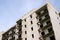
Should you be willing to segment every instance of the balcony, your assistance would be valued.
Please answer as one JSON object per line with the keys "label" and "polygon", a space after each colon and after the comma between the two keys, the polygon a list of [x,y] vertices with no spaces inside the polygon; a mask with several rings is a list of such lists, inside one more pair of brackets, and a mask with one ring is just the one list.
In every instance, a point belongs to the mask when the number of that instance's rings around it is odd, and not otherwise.
{"label": "balcony", "polygon": [[36,12],[36,14],[40,14],[38,13],[42,11],[42,10],[46,12],[49,12],[47,10],[47,6],[45,4],[43,7],[39,8]]}
{"label": "balcony", "polygon": [[18,34],[22,34],[22,31],[19,31]]}
{"label": "balcony", "polygon": [[22,20],[23,19],[21,19],[16,22],[16,23],[21,24]]}
{"label": "balcony", "polygon": [[38,31],[39,33],[43,31],[39,28]]}
{"label": "balcony", "polygon": [[41,14],[40,12],[36,13],[37,15],[37,17],[41,18],[43,16],[47,15],[48,13],[47,9],[46,11],[45,9],[44,13]]}
{"label": "balcony", "polygon": [[13,36],[14,34],[15,33],[11,33],[10,35],[9,33],[9,36]]}
{"label": "balcony", "polygon": [[23,25],[20,25],[19,24],[18,29],[23,27],[21,26]]}
{"label": "balcony", "polygon": [[45,21],[50,20],[50,17],[48,16],[44,19],[39,21],[40,23],[44,23]]}
{"label": "balcony", "polygon": [[44,30],[51,27],[52,25],[50,22],[49,24],[41,28],[43,30]]}
{"label": "balcony", "polygon": [[42,36],[44,40],[46,37],[49,37],[55,34],[54,33],[52,30],[51,32],[50,32],[47,34]]}

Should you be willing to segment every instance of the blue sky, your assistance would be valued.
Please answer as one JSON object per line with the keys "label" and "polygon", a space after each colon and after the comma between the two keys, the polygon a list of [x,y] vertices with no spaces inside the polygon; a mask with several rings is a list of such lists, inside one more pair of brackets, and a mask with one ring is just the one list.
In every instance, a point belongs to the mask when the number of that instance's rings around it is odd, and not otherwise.
{"label": "blue sky", "polygon": [[[17,19],[18,19],[26,13],[33,9],[35,9],[41,6],[45,3],[45,0],[0,0],[0,31],[5,31],[11,27],[16,23]],[[49,0],[50,3],[59,11],[60,11],[60,2],[59,4],[60,0]]]}

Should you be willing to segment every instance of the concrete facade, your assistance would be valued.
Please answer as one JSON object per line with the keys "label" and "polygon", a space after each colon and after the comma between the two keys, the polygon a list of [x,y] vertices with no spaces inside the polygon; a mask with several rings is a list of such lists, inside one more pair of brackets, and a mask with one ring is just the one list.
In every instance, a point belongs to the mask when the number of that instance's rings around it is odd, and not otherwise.
{"label": "concrete facade", "polygon": [[[27,39],[28,40],[39,40],[39,35],[38,28],[39,28],[37,24],[38,20],[36,18],[37,16],[35,12],[34,11],[33,9],[30,13],[29,11],[29,14],[24,16],[22,19],[23,20],[22,23],[23,27],[22,25],[22,36],[23,40],[25,40],[26,37]],[[25,30],[27,33],[25,35]]]}
{"label": "concrete facade", "polygon": [[[17,21],[15,26],[11,28],[7,31],[4,33],[3,32],[3,36],[2,40],[60,40],[59,36],[60,38],[60,30],[59,32],[60,26],[60,17],[59,12],[54,9],[51,5],[52,4],[48,3],[46,4],[41,7],[37,9],[32,10],[23,16]],[[9,35],[9,33],[10,33],[10,34]]]}
{"label": "concrete facade", "polygon": [[60,13],[52,7],[50,3],[47,4],[50,4],[46,6],[48,6],[49,14],[50,15],[52,24],[54,31],[56,39],[56,40],[60,40],[60,35],[59,37],[60,33],[60,30],[59,32],[60,26],[60,16],[58,14]]}
{"label": "concrete facade", "polygon": [[4,33],[0,32],[0,40],[2,40],[2,34]]}

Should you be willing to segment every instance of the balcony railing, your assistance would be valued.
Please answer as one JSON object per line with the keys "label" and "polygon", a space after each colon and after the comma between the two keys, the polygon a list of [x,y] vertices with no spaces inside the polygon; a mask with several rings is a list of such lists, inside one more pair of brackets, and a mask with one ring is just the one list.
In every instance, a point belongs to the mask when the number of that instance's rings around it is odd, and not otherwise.
{"label": "balcony railing", "polygon": [[42,36],[44,40],[46,37],[49,37],[55,34],[54,33],[52,30],[51,32],[50,32],[47,34]]}
{"label": "balcony railing", "polygon": [[48,13],[47,9],[45,12],[41,14],[40,12],[36,13],[39,18],[41,18],[43,16],[47,15]]}
{"label": "balcony railing", "polygon": [[22,34],[22,31],[19,31],[18,34]]}
{"label": "balcony railing", "polygon": [[21,19],[16,22],[16,23],[21,24],[22,20],[23,19]]}
{"label": "balcony railing", "polygon": [[50,19],[49,15],[48,17],[40,21],[40,23],[44,23],[45,21],[50,20]]}
{"label": "balcony railing", "polygon": [[52,24],[50,22],[49,24],[41,28],[43,30],[47,29],[48,28],[52,27]]}

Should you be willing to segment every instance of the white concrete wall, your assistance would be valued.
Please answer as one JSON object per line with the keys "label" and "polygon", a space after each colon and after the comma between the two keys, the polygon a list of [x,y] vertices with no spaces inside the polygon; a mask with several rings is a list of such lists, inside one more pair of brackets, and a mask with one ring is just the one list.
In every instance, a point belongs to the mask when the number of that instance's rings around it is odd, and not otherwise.
{"label": "white concrete wall", "polygon": [[59,26],[60,20],[56,18],[59,16],[55,13],[55,12],[59,13],[48,3],[47,7],[48,5],[48,9],[51,20],[53,28],[55,34],[56,40],[60,40],[60,24]]}
{"label": "white concrete wall", "polygon": [[2,40],[2,33],[0,33],[0,40]]}
{"label": "white concrete wall", "polygon": [[[23,27],[22,28],[22,36],[23,40],[25,40],[26,37],[27,39],[28,40],[39,40],[39,36],[40,36],[38,31],[38,27],[39,28],[37,24],[38,20],[36,18],[36,13],[34,13],[34,10],[33,12],[29,14],[29,15],[24,17],[25,20],[26,18],[26,23],[23,19],[22,23]],[[33,24],[31,26],[31,22],[29,21],[33,21]],[[32,34],[34,34],[34,38],[32,38]],[[30,18],[30,16],[32,13],[32,18]],[[25,29],[25,25],[24,27],[25,23],[27,27]],[[33,27],[33,31],[32,32],[31,27]],[[25,31],[27,31],[27,34],[25,34]]]}

